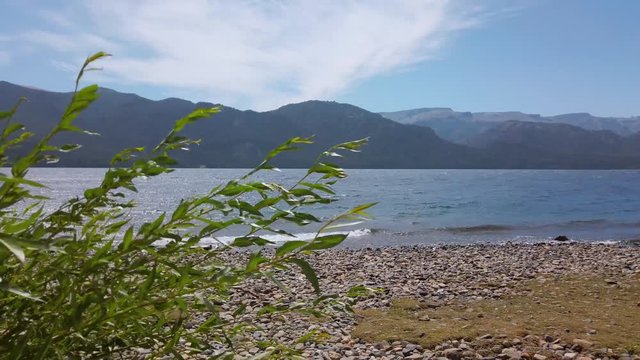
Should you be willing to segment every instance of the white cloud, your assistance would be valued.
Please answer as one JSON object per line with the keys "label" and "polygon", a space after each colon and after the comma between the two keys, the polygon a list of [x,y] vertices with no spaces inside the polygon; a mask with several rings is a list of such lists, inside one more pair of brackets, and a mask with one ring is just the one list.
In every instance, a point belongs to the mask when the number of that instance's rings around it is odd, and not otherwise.
{"label": "white cloud", "polygon": [[92,49],[112,48],[116,49],[120,47],[117,44],[102,37],[91,33],[76,32],[66,33],[57,33],[48,31],[36,30],[31,30],[18,35],[21,40],[44,47],[47,47],[55,51],[63,53],[73,53],[85,51]]}
{"label": "white cloud", "polygon": [[69,29],[70,28],[74,28],[73,15],[70,11],[61,9],[53,10],[44,9],[39,11],[39,14],[42,19],[57,27]]}
{"label": "white cloud", "polygon": [[77,73],[78,71],[78,65],[76,65],[81,63],[79,60],[77,63],[73,63],[57,60],[51,60],[50,62],[53,67],[63,72],[70,73]]}
{"label": "white cloud", "polygon": [[[175,1],[144,0],[134,1],[121,0],[101,1],[90,0],[82,3],[87,12],[81,15],[91,25],[61,34],[36,30],[23,33],[21,39],[76,56],[82,51],[105,50],[115,54],[106,66],[105,74],[124,84],[133,82],[171,88],[231,105],[240,104],[259,109],[271,108],[285,103],[313,99],[330,99],[362,80],[425,61],[434,56],[452,32],[475,24],[477,11],[446,0],[366,1],[345,1],[341,0],[305,1],[272,0],[264,1],[209,0]],[[63,18],[50,11],[45,16],[62,25],[67,25]]]}

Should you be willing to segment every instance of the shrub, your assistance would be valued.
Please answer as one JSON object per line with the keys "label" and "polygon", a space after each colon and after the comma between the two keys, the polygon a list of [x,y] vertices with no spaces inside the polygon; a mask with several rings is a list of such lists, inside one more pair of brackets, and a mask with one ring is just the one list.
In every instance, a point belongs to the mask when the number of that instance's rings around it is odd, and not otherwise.
{"label": "shrub", "polygon": [[[325,159],[345,151],[357,151],[366,143],[366,139],[336,145],[320,155],[302,178],[292,186],[253,180],[257,172],[275,169],[270,162],[278,154],[312,142],[311,138],[293,138],[271,151],[257,167],[241,177],[212,188],[208,193],[181,201],[175,209],[137,227],[129,223],[124,213],[137,204],[127,199],[127,191],[136,191],[135,178],[156,176],[173,171],[171,152],[186,149],[199,141],[179,135],[188,124],[218,113],[219,107],[198,109],[177,121],[166,137],[153,149],[129,148],[115,155],[99,186],[85,190],[84,195],[70,199],[53,211],[44,211],[45,197],[34,194],[33,188],[44,186],[27,178],[28,170],[39,163],[57,161],[56,153],[78,150],[79,144],[52,146],[50,141],[61,132],[87,132],[74,125],[75,118],[100,96],[96,84],[79,88],[80,80],[93,62],[108,55],[101,52],[87,58],[78,75],[73,96],[58,124],[25,155],[12,159],[11,150],[33,135],[11,120],[22,100],[10,111],[0,113],[4,126],[0,139],[0,166],[10,167],[10,173],[0,173],[0,341],[0,358],[98,358],[125,355],[133,347],[152,349],[152,357],[172,353],[180,358],[182,353],[216,346],[225,350],[219,357],[231,358],[240,334],[253,327],[251,318],[240,320],[245,306],[229,302],[230,290],[252,278],[262,277],[278,283],[276,272],[293,268],[302,271],[319,296],[312,301],[296,305],[268,304],[258,314],[286,311],[300,311],[316,314],[326,305],[348,308],[348,304],[329,296],[320,296],[319,282],[314,270],[304,258],[304,254],[337,246],[347,235],[324,232],[347,222],[359,221],[368,217],[365,211],[372,203],[356,207],[324,223],[306,210],[310,205],[331,203],[334,182],[346,177],[345,171]],[[280,227],[284,222],[304,226],[316,223],[319,228],[311,241],[289,240],[272,251],[264,248],[275,245],[261,235],[266,233],[289,234]],[[244,235],[210,250],[197,246],[203,238],[213,237],[231,227],[244,230]],[[265,354],[276,357],[293,355],[286,347],[258,344]],[[225,254],[245,248],[246,260],[242,265],[224,262]],[[185,325],[196,312],[206,315],[206,320],[189,329]],[[235,319],[224,316],[220,304],[234,306],[229,312]],[[168,241],[165,246],[158,246],[158,240]]]}

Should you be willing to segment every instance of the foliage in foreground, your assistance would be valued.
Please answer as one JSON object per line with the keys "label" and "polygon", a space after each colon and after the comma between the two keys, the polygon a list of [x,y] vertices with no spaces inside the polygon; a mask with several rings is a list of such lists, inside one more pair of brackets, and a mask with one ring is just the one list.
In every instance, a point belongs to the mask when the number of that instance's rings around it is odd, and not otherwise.
{"label": "foliage in foreground", "polygon": [[[22,100],[11,110],[0,114],[4,126],[0,138],[0,167],[10,167],[10,173],[0,173],[0,354],[0,358],[100,358],[123,354],[134,347],[154,349],[154,356],[172,353],[181,358],[180,353],[216,347],[226,349],[221,358],[231,358],[239,334],[252,328],[251,320],[240,320],[245,310],[242,304],[230,309],[233,319],[221,316],[221,304],[234,305],[228,302],[230,291],[250,278],[263,277],[278,282],[274,274],[281,269],[296,268],[303,272],[319,296],[308,304],[288,305],[269,304],[260,310],[259,314],[293,310],[316,314],[323,305],[345,305],[329,296],[320,296],[319,282],[313,269],[302,255],[339,245],[347,235],[324,234],[326,230],[367,218],[365,211],[371,204],[359,206],[323,224],[313,215],[304,210],[311,205],[332,202],[332,184],[347,176],[343,169],[324,160],[345,151],[358,151],[366,139],[336,145],[319,156],[302,179],[292,186],[252,180],[258,171],[275,170],[270,161],[280,153],[311,142],[311,138],[293,138],[269,153],[262,163],[242,177],[214,187],[206,194],[181,201],[174,210],[140,226],[131,225],[126,214],[136,204],[126,198],[128,193],[136,191],[135,179],[168,173],[173,162],[171,151],[184,150],[199,141],[180,136],[181,130],[190,123],[214,115],[219,108],[199,109],[177,121],[169,133],[154,149],[130,148],[115,155],[99,186],[85,190],[83,196],[70,199],[53,211],[45,211],[46,197],[35,195],[32,188],[45,186],[27,179],[28,170],[39,163],[57,161],[56,153],[77,150],[81,145],[73,144],[54,146],[51,141],[57,134],[68,131],[91,133],[74,125],[75,118],[99,96],[96,84],[79,89],[79,82],[91,63],[108,54],[98,53],[87,59],[76,80],[76,90],[59,123],[24,156],[10,159],[11,150],[32,136],[22,125],[11,121]],[[273,252],[263,250],[272,243],[260,235],[267,233],[288,234],[280,228],[284,222],[302,226],[318,223],[319,230],[312,241],[293,240],[283,243]],[[222,231],[231,227],[246,234],[209,251],[196,245],[204,238],[215,238]],[[232,265],[221,260],[221,253],[239,248],[247,248],[249,255],[245,263]],[[272,356],[293,356],[283,347],[261,342],[256,345]],[[196,311],[205,314],[207,319],[190,330],[185,325]],[[157,240],[170,240],[164,248],[157,246]],[[178,347],[179,342],[187,342],[190,348]]]}

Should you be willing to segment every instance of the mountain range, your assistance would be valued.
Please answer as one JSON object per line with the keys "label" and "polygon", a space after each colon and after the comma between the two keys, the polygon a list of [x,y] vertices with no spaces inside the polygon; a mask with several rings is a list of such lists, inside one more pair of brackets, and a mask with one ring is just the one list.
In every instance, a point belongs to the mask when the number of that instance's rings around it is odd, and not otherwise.
{"label": "mountain range", "polygon": [[[338,142],[370,137],[369,145],[362,151],[336,160],[341,166],[358,168],[640,168],[640,118],[600,118],[589,115],[573,114],[549,117],[519,113],[463,113],[444,108],[421,109],[390,113],[374,113],[352,105],[325,101],[307,101],[264,112],[243,111],[227,107],[210,119],[198,122],[187,127],[184,135],[202,139],[201,144],[190,151],[175,153],[181,167],[253,167],[272,149],[290,137],[315,135],[314,144],[278,157],[274,164],[281,167],[307,167],[319,152]],[[96,137],[77,133],[65,133],[55,140],[58,144],[81,143],[83,149],[62,155],[58,166],[106,166],[113,155],[124,148],[136,146],[151,147],[163,138],[176,120],[196,108],[214,106],[209,103],[197,103],[175,98],[156,101],[107,89],[100,89],[101,97],[75,121],[76,126],[102,134]],[[30,100],[22,105],[15,118],[38,136],[45,134],[59,119],[72,94],[51,92],[0,81],[0,110],[9,109],[21,95]]]}
{"label": "mountain range", "polygon": [[568,124],[588,130],[607,130],[622,136],[628,136],[640,132],[640,116],[630,117],[602,117],[594,116],[588,113],[572,113],[546,117],[538,114],[528,114],[516,111],[504,112],[458,112],[448,108],[422,108],[402,111],[380,113],[385,117],[401,123],[430,127],[440,136],[449,141],[468,145],[470,139],[478,136],[497,125],[506,121],[514,121],[531,122],[545,124]]}

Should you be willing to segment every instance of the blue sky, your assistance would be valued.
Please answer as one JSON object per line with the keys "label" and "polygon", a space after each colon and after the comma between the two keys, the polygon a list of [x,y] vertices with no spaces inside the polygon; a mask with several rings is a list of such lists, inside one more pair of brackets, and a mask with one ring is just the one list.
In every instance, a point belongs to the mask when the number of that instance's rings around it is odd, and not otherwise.
{"label": "blue sky", "polygon": [[65,92],[72,88],[73,74],[86,55],[101,49],[115,54],[100,64],[105,70],[91,74],[88,80],[124,92],[134,92],[149,98],[181,97],[196,101],[220,102],[234,107],[264,110],[313,98],[351,103],[373,111],[389,111],[423,107],[450,107],[460,111],[521,111],[548,115],[572,112],[587,112],[604,116],[640,116],[640,27],[636,25],[640,14],[640,0],[597,0],[375,1],[298,1],[276,0],[255,1],[209,0],[177,1],[149,0],[128,1],[0,0],[0,80]]}

